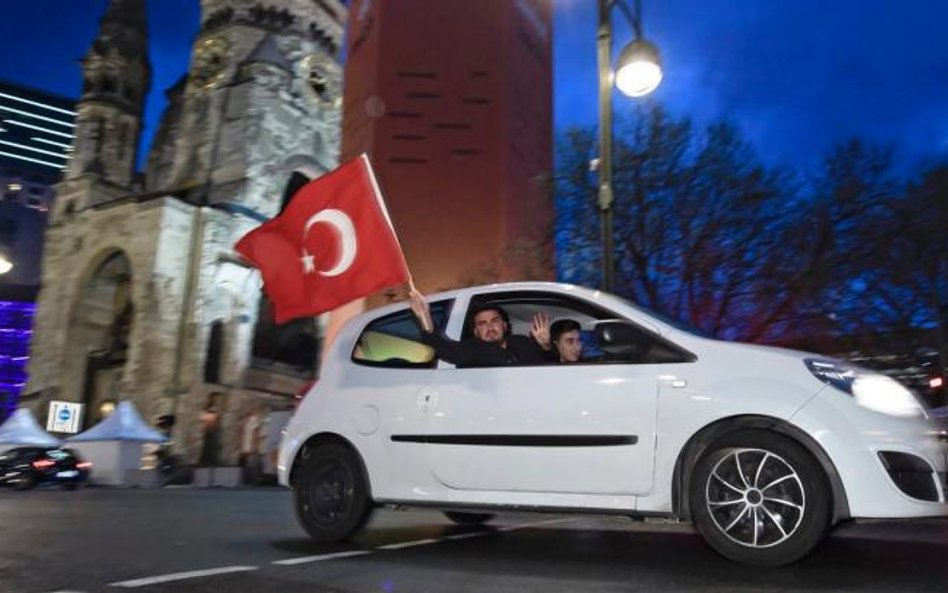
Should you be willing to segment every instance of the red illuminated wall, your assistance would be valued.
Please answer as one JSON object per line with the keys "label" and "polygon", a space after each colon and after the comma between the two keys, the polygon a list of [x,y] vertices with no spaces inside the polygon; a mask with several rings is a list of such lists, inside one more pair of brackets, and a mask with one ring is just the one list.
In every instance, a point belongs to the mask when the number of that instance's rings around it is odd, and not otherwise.
{"label": "red illuminated wall", "polygon": [[[429,292],[462,284],[498,279],[548,279],[552,277],[551,246],[538,247],[545,235],[544,227],[551,223],[550,173],[552,169],[552,122],[551,13],[549,0],[355,0],[351,3],[346,63],[342,159],[347,160],[363,152],[369,153],[418,287]],[[547,266],[536,272],[536,260],[546,259]],[[528,257],[510,256],[520,248]]]}

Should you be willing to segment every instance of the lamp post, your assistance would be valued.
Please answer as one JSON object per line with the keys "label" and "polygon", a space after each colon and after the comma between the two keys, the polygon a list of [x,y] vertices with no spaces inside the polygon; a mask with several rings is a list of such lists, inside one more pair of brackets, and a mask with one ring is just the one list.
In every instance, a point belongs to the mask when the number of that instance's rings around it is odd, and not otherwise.
{"label": "lamp post", "polygon": [[[614,288],[614,268],[612,206],[614,199],[612,184],[612,88],[613,82],[627,95],[637,97],[646,95],[654,90],[662,80],[661,58],[656,47],[644,39],[642,33],[641,0],[634,0],[634,10],[630,10],[624,0],[598,0],[598,29],[597,34],[599,105],[599,195],[603,256],[603,289],[611,292]],[[618,58],[614,76],[612,69],[612,29],[611,12],[617,6],[629,20],[634,33],[634,40],[624,47]]]}

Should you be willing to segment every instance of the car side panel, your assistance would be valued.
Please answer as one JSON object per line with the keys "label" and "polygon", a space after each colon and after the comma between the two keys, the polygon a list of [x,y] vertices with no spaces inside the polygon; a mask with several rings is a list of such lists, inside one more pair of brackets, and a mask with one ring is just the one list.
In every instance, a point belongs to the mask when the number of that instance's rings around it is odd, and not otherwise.
{"label": "car side panel", "polygon": [[[691,365],[681,365],[661,378],[659,393],[654,488],[652,493],[637,500],[637,510],[641,512],[671,513],[673,509],[673,479],[676,463],[690,439],[702,429],[722,419],[743,416],[757,416],[770,417],[786,421],[819,390],[820,384],[814,380],[809,382],[801,371],[803,366],[800,361],[764,356],[722,343],[707,341],[716,349],[709,349],[705,344],[688,344],[699,360]],[[801,377],[804,381],[785,380],[793,376]],[[737,373],[737,369],[745,369],[742,375]]]}
{"label": "car side panel", "polygon": [[[299,448],[310,436],[323,433],[340,435],[354,446],[365,464],[374,497],[427,500],[433,493],[423,443],[393,443],[390,435],[401,433],[425,434],[426,411],[416,404],[425,391],[428,374],[425,370],[361,368],[355,372],[322,380],[306,398],[298,413],[290,422],[281,452],[281,465],[291,462]],[[281,483],[286,483],[286,472],[281,471]]]}
{"label": "car side panel", "polygon": [[437,370],[434,387],[435,402],[428,422],[429,458],[436,479],[453,490],[495,491],[499,496],[509,491],[601,495],[629,495],[648,492],[651,487],[654,444],[658,365],[573,365]]}

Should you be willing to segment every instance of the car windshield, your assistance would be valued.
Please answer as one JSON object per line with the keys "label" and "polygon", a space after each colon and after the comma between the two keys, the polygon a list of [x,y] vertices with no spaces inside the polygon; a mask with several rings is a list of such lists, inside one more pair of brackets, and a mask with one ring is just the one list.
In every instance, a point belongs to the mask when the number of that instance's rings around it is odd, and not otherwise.
{"label": "car windshield", "polygon": [[612,295],[625,304],[645,313],[680,331],[704,338],[713,339],[717,339],[715,336],[704,330],[697,328],[659,312],[617,295]]}

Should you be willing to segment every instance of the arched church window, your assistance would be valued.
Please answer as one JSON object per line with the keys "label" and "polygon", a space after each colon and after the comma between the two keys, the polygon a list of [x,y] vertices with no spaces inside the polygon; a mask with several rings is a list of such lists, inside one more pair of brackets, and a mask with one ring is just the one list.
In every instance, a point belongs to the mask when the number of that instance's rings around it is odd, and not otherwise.
{"label": "arched church window", "polygon": [[295,170],[288,181],[283,193],[281,204],[280,213],[284,210],[292,198],[303,186],[307,184],[310,180],[307,176]]}
{"label": "arched church window", "polygon": [[224,347],[224,328],[222,320],[218,320],[212,323],[209,336],[204,367],[204,383],[221,384],[221,370]]}

